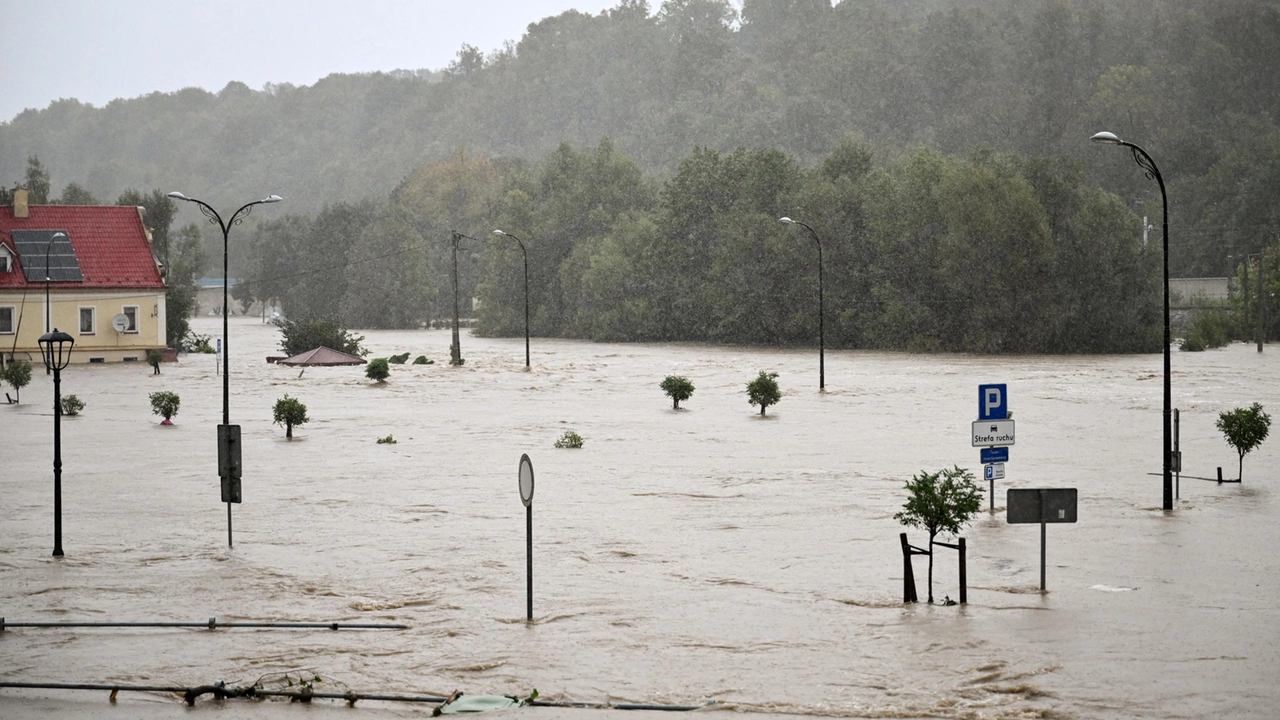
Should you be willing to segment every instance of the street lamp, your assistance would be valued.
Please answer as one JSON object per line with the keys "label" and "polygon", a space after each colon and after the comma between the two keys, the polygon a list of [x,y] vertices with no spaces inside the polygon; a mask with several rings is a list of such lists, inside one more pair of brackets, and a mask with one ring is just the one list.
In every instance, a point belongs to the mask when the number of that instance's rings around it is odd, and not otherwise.
{"label": "street lamp", "polygon": [[1129,147],[1135,161],[1144,171],[1147,177],[1157,182],[1162,196],[1163,216],[1163,270],[1164,286],[1163,309],[1164,334],[1163,367],[1163,510],[1173,510],[1172,467],[1173,463],[1172,448],[1171,352],[1170,309],[1169,296],[1169,251],[1168,206],[1166,189],[1161,175],[1154,161],[1147,152],[1137,145],[1123,140],[1109,132],[1100,132],[1090,137],[1093,142]]}
{"label": "street lamp", "polygon": [[779,220],[785,224],[800,225],[807,229],[817,243],[818,251],[818,266],[819,322],[820,350],[820,391],[825,389],[825,351],[823,281],[823,273],[822,246],[819,236],[813,228],[804,222],[793,220],[788,217],[783,217]]}
{"label": "street lamp", "polygon": [[58,557],[65,555],[62,548],[61,498],[61,472],[62,466],[61,453],[60,420],[62,413],[60,399],[60,373],[69,363],[74,341],[72,336],[55,328],[50,332],[46,332],[37,341],[41,349],[42,358],[47,370],[53,372],[54,392],[54,541],[53,556]]}
{"label": "street lamp", "polygon": [[524,264],[524,304],[526,359],[526,369],[530,368],[529,329],[529,307],[528,284],[528,270],[527,251],[521,240],[515,236],[498,229],[494,229],[493,234],[501,236],[509,237],[517,242],[522,252]]}
{"label": "street lamp", "polygon": [[[46,321],[45,328],[46,334],[52,328],[51,319],[50,284],[51,282],[51,275],[49,267],[50,263],[50,252],[53,242],[59,238],[68,238],[65,233],[59,231],[51,235],[46,245],[45,270],[46,298],[45,309],[46,307]],[[46,363],[46,374],[49,374],[50,370]]]}
{"label": "street lamp", "polygon": [[[277,195],[272,195],[243,205],[231,215],[229,221],[224,222],[221,216],[208,204],[198,199],[187,197],[182,192],[168,192],[168,197],[197,204],[201,212],[208,217],[210,223],[219,226],[224,237],[223,292],[222,314],[223,324],[222,342],[223,364],[223,426],[227,426],[226,430],[219,429],[220,458],[222,456],[224,437],[227,443],[236,442],[238,438],[238,427],[233,431],[230,426],[229,415],[229,347],[228,322],[229,301],[228,294],[228,245],[229,233],[232,226],[242,223],[256,205],[280,202],[283,198]],[[228,522],[228,545],[231,546],[231,500],[227,500]],[[240,477],[238,463],[230,471],[233,475],[224,478],[224,482],[233,476],[237,481]],[[239,502],[239,493],[234,491],[235,502]],[[226,491],[223,497],[229,497]]]}

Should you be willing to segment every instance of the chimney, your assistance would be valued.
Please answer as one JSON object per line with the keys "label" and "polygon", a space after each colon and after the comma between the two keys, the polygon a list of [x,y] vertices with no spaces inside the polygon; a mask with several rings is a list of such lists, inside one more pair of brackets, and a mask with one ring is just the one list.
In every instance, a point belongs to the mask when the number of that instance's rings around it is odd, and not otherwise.
{"label": "chimney", "polygon": [[28,195],[28,190],[19,188],[14,190],[13,195],[13,216],[16,218],[29,218]]}

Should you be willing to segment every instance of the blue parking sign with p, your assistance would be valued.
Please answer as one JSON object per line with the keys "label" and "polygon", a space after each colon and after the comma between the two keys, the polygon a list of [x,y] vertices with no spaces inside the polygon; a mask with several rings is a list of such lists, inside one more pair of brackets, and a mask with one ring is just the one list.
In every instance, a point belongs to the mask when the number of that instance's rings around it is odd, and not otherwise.
{"label": "blue parking sign with p", "polygon": [[1007,384],[986,384],[979,386],[979,420],[1002,420],[1007,418]]}

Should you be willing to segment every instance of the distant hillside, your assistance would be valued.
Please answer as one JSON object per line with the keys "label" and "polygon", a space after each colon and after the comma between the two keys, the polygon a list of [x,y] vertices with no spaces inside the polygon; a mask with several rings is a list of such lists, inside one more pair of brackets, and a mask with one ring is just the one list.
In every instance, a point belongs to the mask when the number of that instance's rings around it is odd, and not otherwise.
{"label": "distant hillside", "polygon": [[695,145],[725,152],[741,146],[778,149],[810,167],[850,137],[863,139],[882,159],[901,158],[923,145],[960,156],[983,148],[1025,156],[1062,156],[1078,160],[1094,180],[1141,207],[1139,214],[1158,216],[1158,192],[1120,151],[1089,145],[1088,136],[1105,128],[1142,144],[1156,157],[1170,185],[1178,272],[1221,274],[1228,255],[1255,250],[1280,231],[1273,199],[1280,195],[1280,15],[1273,2],[1168,0],[918,3],[863,0],[746,0],[741,17],[724,0],[667,0],[654,14],[643,0],[625,0],[598,17],[571,11],[531,25],[522,39],[487,57],[469,46],[442,72],[332,75],[309,87],[273,85],[258,91],[233,81],[217,94],[191,89],[91,107],[67,99],[0,125],[0,177],[7,186],[22,178],[28,155],[38,155],[51,175],[55,194],[72,181],[100,198],[113,198],[126,188],[180,190],[228,205],[274,192],[287,197],[289,212],[315,212],[329,202],[386,196],[416,168],[465,147],[470,154],[531,160],[545,157],[563,142],[590,148],[606,138],[647,171],[669,176]]}

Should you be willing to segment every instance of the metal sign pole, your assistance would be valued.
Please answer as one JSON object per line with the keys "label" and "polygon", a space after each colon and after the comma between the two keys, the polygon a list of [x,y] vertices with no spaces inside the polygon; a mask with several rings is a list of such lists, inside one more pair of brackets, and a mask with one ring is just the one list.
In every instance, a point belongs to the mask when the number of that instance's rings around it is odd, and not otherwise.
{"label": "metal sign pole", "polygon": [[518,478],[521,501],[526,506],[526,529],[527,573],[527,621],[532,622],[533,618],[533,553],[532,546],[533,524],[533,515],[532,502],[534,491],[534,473],[531,461],[527,454],[523,454],[520,460]]}
{"label": "metal sign pole", "polygon": [[1007,493],[1007,522],[1011,524],[1028,523],[1039,523],[1041,528],[1040,569],[1040,589],[1042,593],[1047,592],[1046,573],[1047,564],[1046,539],[1046,527],[1048,523],[1077,523],[1077,490],[1073,488],[1048,488],[1014,489],[1010,488]]}
{"label": "metal sign pole", "polygon": [[533,514],[532,503],[527,508],[527,540],[526,544],[527,554],[527,621],[533,621],[533,564],[532,545],[533,523]]}

